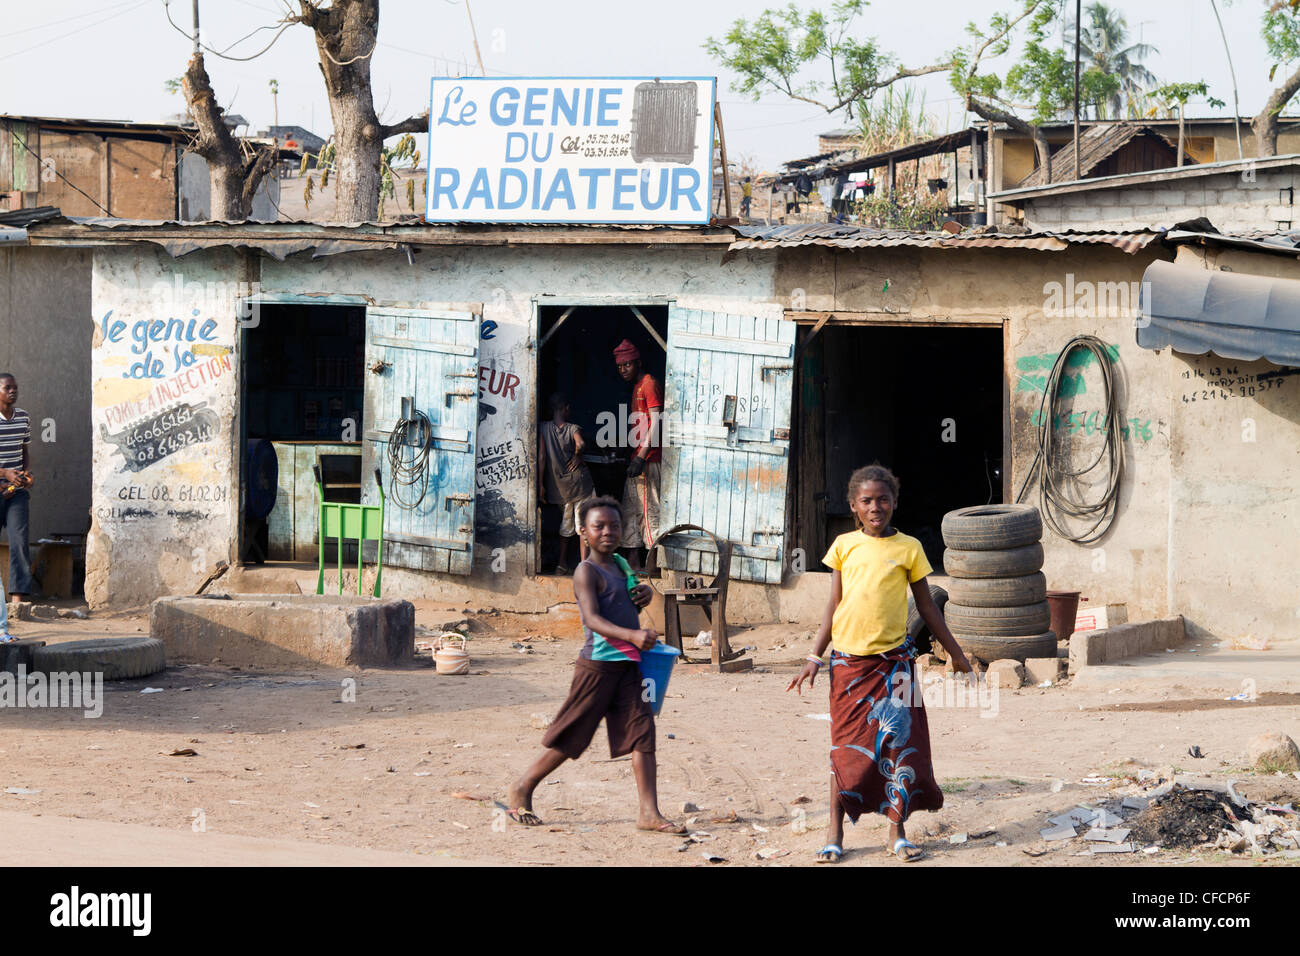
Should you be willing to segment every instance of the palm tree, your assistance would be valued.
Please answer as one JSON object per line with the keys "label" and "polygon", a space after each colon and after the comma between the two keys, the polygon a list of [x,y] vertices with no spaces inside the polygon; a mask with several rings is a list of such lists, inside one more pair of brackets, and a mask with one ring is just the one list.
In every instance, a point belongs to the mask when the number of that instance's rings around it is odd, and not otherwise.
{"label": "palm tree", "polygon": [[[1156,85],[1156,77],[1140,62],[1158,51],[1151,44],[1139,43],[1128,45],[1128,28],[1124,15],[1100,2],[1093,2],[1084,9],[1088,24],[1080,31],[1079,48],[1082,62],[1120,79],[1119,88],[1103,102],[1093,104],[1098,119],[1116,119],[1122,116],[1135,117],[1140,115],[1140,103],[1149,89]],[[1065,25],[1067,52],[1073,57],[1074,22],[1072,16]]]}

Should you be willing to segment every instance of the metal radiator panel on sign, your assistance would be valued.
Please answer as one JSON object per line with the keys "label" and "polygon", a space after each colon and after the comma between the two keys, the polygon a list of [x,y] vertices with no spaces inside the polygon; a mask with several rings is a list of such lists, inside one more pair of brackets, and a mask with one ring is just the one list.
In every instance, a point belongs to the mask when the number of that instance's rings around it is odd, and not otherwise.
{"label": "metal radiator panel on sign", "polygon": [[[478,396],[479,315],[469,312],[370,306],[367,311],[363,461],[363,475],[380,469],[389,498],[383,547],[386,566],[469,575],[474,538],[475,462]],[[431,439],[424,479],[411,485],[395,481],[388,451],[393,430],[403,415],[405,399],[409,418],[413,409],[428,417]],[[408,438],[407,458],[418,447],[421,430],[417,425]],[[362,502],[378,496],[367,483]]]}
{"label": "metal radiator panel on sign", "polygon": [[[795,323],[780,320],[674,308],[670,309],[667,343],[660,528],[689,523],[702,526],[735,544],[730,573],[733,579],[779,584],[785,559],[786,494],[788,479]],[[674,570],[712,574],[716,569],[716,553],[708,541],[675,536],[664,542],[665,566]]]}

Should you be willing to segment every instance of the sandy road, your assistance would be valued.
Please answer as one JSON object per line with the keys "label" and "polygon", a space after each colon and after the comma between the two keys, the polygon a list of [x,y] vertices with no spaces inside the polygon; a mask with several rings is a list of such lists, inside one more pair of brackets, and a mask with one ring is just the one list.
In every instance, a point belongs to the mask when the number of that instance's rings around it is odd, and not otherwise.
{"label": "sandy road", "polygon": [[[756,644],[757,672],[723,676],[682,667],[674,676],[658,727],[661,806],[669,817],[692,816],[703,843],[637,832],[630,761],[610,759],[602,736],[580,762],[566,764],[540,788],[535,806],[548,825],[533,830],[507,824],[493,802],[540,747],[534,715],[551,716],[565,694],[577,643],[533,625],[497,620],[498,633],[478,629],[469,644],[476,676],[440,678],[428,665],[382,670],[279,673],[217,665],[176,667],[143,682],[164,692],[142,695],[140,681],[107,685],[102,718],[65,710],[0,710],[0,786],[40,792],[0,795],[0,824],[40,849],[43,862],[203,864],[244,863],[449,863],[705,865],[705,851],[734,864],[809,864],[825,822],[828,726],[824,682],[801,698],[783,691],[803,652],[800,635],[772,627],[744,632],[739,639]],[[1120,865],[1233,861],[1226,856],[1184,851],[1121,859],[1078,856],[1081,844],[1042,844],[1037,834],[1047,815],[1105,796],[1106,788],[1081,783],[1088,774],[1118,775],[1128,765],[1250,778],[1244,767],[1249,737],[1268,728],[1300,738],[1300,695],[1264,684],[1255,703],[1230,702],[1211,685],[1213,648],[1197,647],[1199,664],[1179,671],[1173,657],[1139,663],[1114,680],[1091,679],[1076,686],[1000,692],[995,706],[930,708],[936,771],[947,795],[944,810],[915,816],[909,833],[922,837],[931,855],[921,865]],[[866,821],[848,832],[845,865],[900,865],[882,852],[884,824]],[[44,624],[60,640],[135,631],[139,618]],[[1278,673],[1267,651],[1221,670]],[[950,835],[988,829],[996,834],[953,845]],[[1174,670],[1161,677],[1141,680],[1143,665]],[[523,654],[509,643],[527,635],[534,651]],[[198,751],[192,758],[165,755],[182,747]],[[686,800],[702,808],[692,815],[678,812]],[[1194,744],[1207,756],[1199,761],[1186,755]],[[355,680],[355,701],[342,691]],[[1179,682],[1200,667],[1197,681]]]}

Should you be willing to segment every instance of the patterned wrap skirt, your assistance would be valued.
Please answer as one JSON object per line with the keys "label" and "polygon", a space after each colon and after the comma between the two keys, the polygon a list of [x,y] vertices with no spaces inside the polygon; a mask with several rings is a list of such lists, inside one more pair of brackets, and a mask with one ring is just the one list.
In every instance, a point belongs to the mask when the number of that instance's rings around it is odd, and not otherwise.
{"label": "patterned wrap skirt", "polygon": [[909,644],[905,644],[881,655],[855,656],[832,651],[830,669],[831,764],[841,806],[855,823],[862,813],[882,813],[893,823],[903,823],[914,810],[939,810],[943,805],[943,795],[933,775],[927,720]]}

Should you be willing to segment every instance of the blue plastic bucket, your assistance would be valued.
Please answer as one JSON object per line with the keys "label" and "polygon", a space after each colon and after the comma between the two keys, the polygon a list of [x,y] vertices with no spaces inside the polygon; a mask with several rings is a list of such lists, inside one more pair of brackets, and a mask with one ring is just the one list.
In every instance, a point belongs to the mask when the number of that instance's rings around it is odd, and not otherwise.
{"label": "blue plastic bucket", "polygon": [[651,681],[648,685],[643,683],[643,693],[647,694],[654,715],[659,716],[675,662],[681,651],[660,641],[651,650],[641,650],[640,669],[644,681]]}

